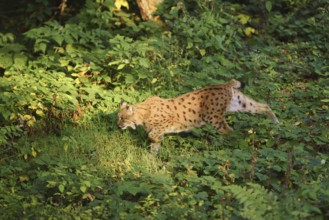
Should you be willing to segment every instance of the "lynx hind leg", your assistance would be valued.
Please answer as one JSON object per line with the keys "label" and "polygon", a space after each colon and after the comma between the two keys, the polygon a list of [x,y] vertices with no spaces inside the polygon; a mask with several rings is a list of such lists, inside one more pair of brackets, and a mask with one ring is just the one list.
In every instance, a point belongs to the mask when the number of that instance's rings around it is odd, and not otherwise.
{"label": "lynx hind leg", "polygon": [[212,119],[210,120],[205,119],[206,122],[210,124],[215,128],[216,128],[217,132],[221,134],[227,134],[233,131],[233,130],[227,123],[224,117],[224,115],[217,115],[214,117],[209,117]]}
{"label": "lynx hind leg", "polygon": [[225,119],[222,119],[224,120],[218,122],[214,125],[213,126],[217,129],[218,133],[224,134],[228,134],[234,130],[227,124],[227,123]]}
{"label": "lynx hind leg", "polygon": [[241,92],[235,89],[232,89],[233,92],[232,97],[228,110],[230,112],[247,112],[255,114],[263,114],[272,119],[274,123],[279,123],[278,119],[277,118],[270,107],[268,105],[260,103],[246,96]]}

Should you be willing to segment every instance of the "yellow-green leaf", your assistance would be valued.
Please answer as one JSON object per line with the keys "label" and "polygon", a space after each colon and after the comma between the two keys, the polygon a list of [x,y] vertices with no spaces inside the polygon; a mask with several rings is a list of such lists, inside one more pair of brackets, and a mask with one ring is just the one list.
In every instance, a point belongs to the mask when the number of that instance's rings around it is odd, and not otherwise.
{"label": "yellow-green leaf", "polygon": [[251,27],[246,27],[248,28],[245,28],[244,32],[247,37],[250,37],[252,34],[256,32],[256,30],[255,29]]}
{"label": "yellow-green leaf", "polygon": [[40,116],[44,115],[43,111],[39,109],[37,111],[36,109],[36,114]]}
{"label": "yellow-green leaf", "polygon": [[27,121],[27,125],[28,127],[32,127],[34,124],[35,120],[32,119]]}
{"label": "yellow-green leaf", "polygon": [[124,7],[128,9],[129,9],[129,5],[127,1],[128,0],[116,0],[115,3],[116,8],[119,10],[122,8],[120,7]]}
{"label": "yellow-green leaf", "polygon": [[125,66],[125,64],[120,64],[117,69],[120,70],[124,68]]}
{"label": "yellow-green leaf", "polygon": [[248,23],[251,19],[250,16],[243,14],[239,14],[238,16],[240,23],[244,25],[244,24]]}
{"label": "yellow-green leaf", "polygon": [[32,119],[32,116],[30,115],[24,115],[23,118],[24,120],[28,120]]}
{"label": "yellow-green leaf", "polygon": [[81,192],[85,193],[87,189],[85,186],[81,186],[80,188]]}
{"label": "yellow-green leaf", "polygon": [[13,113],[11,113],[10,118],[10,120],[15,120],[17,118],[15,114]]}
{"label": "yellow-green leaf", "polygon": [[30,180],[28,179],[30,178],[26,175],[21,175],[23,176],[19,176],[19,181],[22,182]]}
{"label": "yellow-green leaf", "polygon": [[83,181],[84,184],[88,187],[92,186],[91,185],[90,181]]}
{"label": "yellow-green leaf", "polygon": [[31,153],[33,157],[36,157],[37,156],[37,152],[32,146],[31,151]]}
{"label": "yellow-green leaf", "polygon": [[[34,110],[38,108],[37,107],[36,105],[31,105],[27,108],[32,109]],[[24,117],[25,117],[25,116],[24,115]]]}
{"label": "yellow-green leaf", "polygon": [[200,49],[199,51],[201,56],[204,56],[206,53],[205,49]]}

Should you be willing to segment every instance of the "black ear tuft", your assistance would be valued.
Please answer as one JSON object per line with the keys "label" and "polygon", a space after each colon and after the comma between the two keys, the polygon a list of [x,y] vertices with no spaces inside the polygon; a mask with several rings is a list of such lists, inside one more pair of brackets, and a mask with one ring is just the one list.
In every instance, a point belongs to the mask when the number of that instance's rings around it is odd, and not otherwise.
{"label": "black ear tuft", "polygon": [[123,99],[121,99],[120,106],[124,104],[125,102],[125,100]]}
{"label": "black ear tuft", "polygon": [[128,105],[127,104],[125,101],[125,100],[122,99],[119,105],[119,108],[122,108]]}

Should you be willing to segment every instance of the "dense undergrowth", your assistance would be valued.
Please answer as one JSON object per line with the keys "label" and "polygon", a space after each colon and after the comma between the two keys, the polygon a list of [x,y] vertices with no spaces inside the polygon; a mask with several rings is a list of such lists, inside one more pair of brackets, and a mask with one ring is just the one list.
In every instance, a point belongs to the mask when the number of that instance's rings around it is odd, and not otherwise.
{"label": "dense undergrowth", "polygon": [[[289,0],[269,1],[213,1],[191,0],[178,1],[165,0],[157,12],[161,18],[161,23],[140,21],[135,1],[100,0],[72,1],[59,5],[50,0],[30,2],[26,8],[24,1],[11,2],[0,7],[0,137],[0,207],[1,219],[243,219],[329,219],[329,169],[328,165],[329,123],[329,79],[329,6],[327,1]],[[221,136],[211,127],[193,130],[192,134],[185,136],[179,135],[166,137],[157,157],[149,154],[147,135],[142,128],[132,131],[119,131],[116,125],[116,111],[121,98],[134,104],[151,95],[170,97],[207,85],[225,82],[236,78],[246,83],[244,93],[269,104],[279,117],[280,124],[276,125],[261,116],[242,114],[230,114],[226,116],[235,132],[227,136]]]}

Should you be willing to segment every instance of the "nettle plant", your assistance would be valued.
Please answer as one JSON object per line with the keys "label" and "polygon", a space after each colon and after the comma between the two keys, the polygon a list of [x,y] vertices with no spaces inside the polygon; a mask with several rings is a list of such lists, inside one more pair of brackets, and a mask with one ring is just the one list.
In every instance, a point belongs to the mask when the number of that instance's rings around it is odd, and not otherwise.
{"label": "nettle plant", "polygon": [[[1,143],[6,143],[8,139],[18,135],[20,130],[31,131],[36,122],[40,121],[40,126],[57,127],[65,121],[75,121],[80,120],[85,112],[98,106],[106,107],[100,101],[106,99],[106,95],[101,84],[105,86],[112,82],[111,75],[106,73],[109,69],[106,60],[107,47],[109,46],[108,39],[112,37],[110,29],[113,25],[109,27],[92,26],[98,19],[99,23],[106,17],[113,18],[114,2],[108,2],[108,7],[102,4],[87,0],[86,6],[76,18],[87,16],[89,22],[78,23],[74,16],[64,25],[53,19],[38,27],[31,28],[21,36],[8,33],[0,35],[0,43],[1,59],[0,63],[1,73],[1,91],[4,95],[0,98],[2,107],[0,111],[1,123]],[[17,125],[16,129],[11,125]]]}
{"label": "nettle plant", "polygon": [[[17,43],[6,43],[0,49],[6,58],[1,60],[1,66],[3,69],[3,77],[1,77],[1,89],[4,95],[1,97],[2,101],[1,117],[3,117],[3,125],[7,126],[16,124],[22,128],[26,128],[30,130],[38,119],[43,119],[44,125],[51,127],[54,122],[56,127],[68,119],[78,120],[82,115],[88,106],[94,106],[98,104],[104,92],[102,88],[97,85],[97,81],[105,80],[97,78],[101,69],[97,67],[92,61],[97,59],[107,52],[102,50],[91,57],[88,53],[99,46],[101,37],[104,37],[104,32],[98,32],[99,36],[96,36],[76,25],[61,26],[58,22],[54,21],[46,23],[43,27],[32,29],[24,34],[32,44],[32,49],[31,53],[28,48]],[[94,42],[90,48],[85,48],[81,46],[89,42]],[[6,135],[2,137],[2,142],[6,142]]]}
{"label": "nettle plant", "polygon": [[[34,123],[40,121],[40,127],[44,126],[49,127],[55,126],[55,131],[65,122],[79,121],[90,112],[99,109],[103,111],[113,102],[118,102],[118,97],[111,97],[105,89],[112,89],[116,88],[120,91],[126,88],[133,90],[135,86],[150,87],[156,84],[166,85],[168,72],[162,74],[161,68],[157,66],[163,58],[157,48],[151,43],[157,39],[143,40],[138,40],[115,33],[121,33],[132,36],[152,28],[160,25],[147,24],[137,27],[135,17],[117,9],[113,1],[101,2],[87,1],[85,6],[77,15],[72,17],[62,24],[53,18],[45,22],[39,27],[32,28],[22,35],[1,34],[1,55],[0,67],[2,68],[1,89],[4,94],[2,101],[1,117],[4,119],[1,125],[6,126],[17,125],[31,133]],[[8,135],[14,127],[3,130],[2,142],[6,142]],[[18,42],[15,38],[20,39],[24,44]]]}
{"label": "nettle plant", "polygon": [[150,87],[150,86],[158,81],[161,77],[154,64],[158,63],[159,61],[163,59],[161,54],[156,47],[152,46],[150,42],[147,41],[137,40],[119,35],[118,35],[113,38],[109,40],[111,50],[107,52],[110,62],[107,64],[114,69],[113,80],[113,85],[129,85],[131,86],[140,85],[144,87],[146,86]]}
{"label": "nettle plant", "polygon": [[[239,6],[235,5],[224,4],[220,2],[212,1],[205,2],[196,0],[197,1],[184,1],[180,3],[169,1],[164,3],[159,13],[163,18],[169,27],[171,32],[163,35],[163,41],[168,44],[164,51],[165,56],[169,59],[176,65],[173,69],[180,74],[180,79],[179,83],[187,84],[189,87],[202,86],[224,82],[234,78],[237,79],[242,78],[244,71],[239,61],[240,58],[237,51],[243,51],[244,47],[240,44],[243,38],[253,36],[247,30],[250,26],[251,17],[245,14],[238,13]],[[189,7],[193,4],[193,8]]]}

